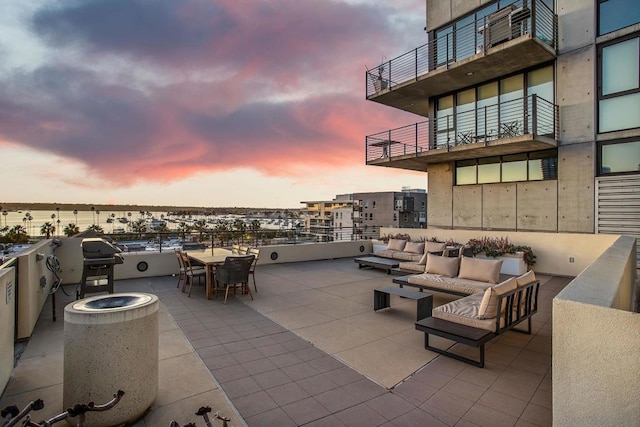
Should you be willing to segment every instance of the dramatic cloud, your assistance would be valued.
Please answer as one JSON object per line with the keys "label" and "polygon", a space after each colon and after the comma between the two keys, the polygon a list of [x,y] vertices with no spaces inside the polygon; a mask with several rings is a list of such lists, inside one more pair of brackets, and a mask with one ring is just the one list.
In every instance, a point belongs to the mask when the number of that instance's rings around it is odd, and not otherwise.
{"label": "dramatic cloud", "polygon": [[[418,45],[398,45],[407,39],[408,25],[423,23],[424,4],[415,0],[398,2],[396,6],[359,2],[284,0],[90,0],[46,3],[30,14],[27,27],[46,52],[33,70],[17,69],[4,71],[0,87],[0,139],[44,151],[85,164],[92,172],[114,183],[132,185],[139,180],[165,182],[203,172],[251,168],[271,176],[295,176],[307,173],[310,167],[342,168],[363,162],[364,136],[420,119],[364,101],[364,64],[375,65],[382,55],[399,54]],[[410,28],[417,41],[419,28]],[[0,56],[6,51],[0,43]]]}

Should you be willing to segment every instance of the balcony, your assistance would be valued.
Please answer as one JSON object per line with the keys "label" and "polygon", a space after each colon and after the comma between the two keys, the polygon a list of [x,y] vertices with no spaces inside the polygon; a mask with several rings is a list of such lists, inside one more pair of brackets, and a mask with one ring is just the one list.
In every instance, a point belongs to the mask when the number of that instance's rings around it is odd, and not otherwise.
{"label": "balcony", "polygon": [[442,36],[366,72],[366,99],[424,116],[428,115],[429,98],[471,86],[553,60],[556,56],[557,30],[557,16],[541,0],[527,1],[521,0]]}
{"label": "balcony", "polygon": [[398,168],[425,172],[428,164],[491,156],[504,155],[552,148],[556,148],[559,137],[558,124],[558,107],[546,100],[535,95],[444,116],[372,135],[366,137],[366,164]]}

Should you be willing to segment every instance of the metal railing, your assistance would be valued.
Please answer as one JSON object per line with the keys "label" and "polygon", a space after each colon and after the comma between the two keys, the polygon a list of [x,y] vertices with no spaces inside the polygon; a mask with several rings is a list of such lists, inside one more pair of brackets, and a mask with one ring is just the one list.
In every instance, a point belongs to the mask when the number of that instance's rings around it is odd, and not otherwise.
{"label": "metal railing", "polygon": [[456,29],[417,48],[366,71],[366,96],[369,97],[387,89],[392,89],[396,86],[414,80],[436,69],[456,62],[482,52],[501,43],[529,33],[555,50],[557,38],[557,17],[542,0],[519,0],[495,12]]}
{"label": "metal railing", "polygon": [[366,161],[389,159],[408,154],[418,154],[427,150],[444,149],[474,143],[486,143],[498,139],[511,138],[529,134],[559,139],[558,106],[536,95],[530,96],[476,108],[468,111],[459,111],[455,114],[445,115],[432,120],[433,139],[429,139],[430,129],[429,120],[375,134],[366,137]]}

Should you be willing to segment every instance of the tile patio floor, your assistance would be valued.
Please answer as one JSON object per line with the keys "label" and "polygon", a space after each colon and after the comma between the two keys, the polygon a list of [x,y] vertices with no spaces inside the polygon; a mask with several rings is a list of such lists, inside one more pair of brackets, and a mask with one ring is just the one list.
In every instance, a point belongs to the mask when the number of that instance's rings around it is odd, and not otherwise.
{"label": "tile patio floor", "polygon": [[[415,301],[392,297],[391,309],[372,312],[373,289],[391,283],[391,277],[378,270],[358,269],[352,258],[257,267],[258,291],[253,302],[246,296],[230,299],[227,305],[204,298],[204,289],[195,287],[191,299],[175,288],[175,276],[116,281],[116,291],[152,292],[160,297],[160,372],[158,397],[143,420],[138,421],[135,426],[168,426],[172,419],[204,425],[193,413],[201,406],[207,405],[232,418],[232,425],[269,426],[551,426],[551,300],[571,279],[542,276],[538,311],[533,320],[533,336],[509,332],[487,344],[485,369],[479,369],[423,349],[423,334],[414,330]],[[73,298],[58,293],[58,322],[52,323],[49,301],[0,401],[0,408],[13,403],[21,405],[40,397],[47,404],[40,418],[62,410],[63,306]],[[435,295],[435,306],[450,301],[445,296]],[[75,286],[66,286],[67,292],[74,293]],[[452,345],[440,339],[442,345]]]}

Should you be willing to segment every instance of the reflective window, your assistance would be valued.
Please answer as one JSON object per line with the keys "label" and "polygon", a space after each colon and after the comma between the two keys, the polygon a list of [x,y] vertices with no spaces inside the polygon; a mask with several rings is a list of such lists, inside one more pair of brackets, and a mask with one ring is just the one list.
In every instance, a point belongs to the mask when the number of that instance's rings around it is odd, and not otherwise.
{"label": "reflective window", "polygon": [[632,89],[637,89],[639,85],[639,48],[640,38],[635,38],[602,48],[602,95],[607,95]]}
{"label": "reflective window", "polygon": [[640,9],[637,0],[600,0],[599,5],[599,36],[634,24],[640,22]]}
{"label": "reflective window", "polygon": [[555,114],[553,105],[554,95],[554,79],[552,66],[547,66],[527,73],[527,95],[536,95],[537,129],[533,129],[534,121],[533,115],[529,115],[527,119],[527,129],[539,135],[553,135],[554,131],[554,123],[552,119]]}
{"label": "reflective window", "polygon": [[446,146],[454,129],[453,110],[453,96],[447,96],[438,99],[437,103],[436,120],[436,142],[438,147]]}
{"label": "reflective window", "polygon": [[491,158],[486,158],[478,159],[478,183],[485,183],[500,182],[500,172],[501,166],[499,157],[493,157]]}
{"label": "reflective window", "polygon": [[498,82],[493,82],[477,88],[477,127],[478,138],[481,139],[487,138],[489,139],[497,135],[498,121]]}
{"label": "reflective window", "polygon": [[598,109],[598,132],[606,132],[636,128],[640,127],[640,40],[637,36],[599,47],[599,79],[598,92],[599,96]]}
{"label": "reflective window", "polygon": [[435,35],[436,39],[435,47],[436,49],[436,61],[435,68],[444,65],[453,60],[453,27],[450,26],[439,31],[437,31]]}
{"label": "reflective window", "polygon": [[500,132],[505,137],[509,137],[522,134],[523,128],[524,113],[523,84],[523,74],[500,80],[500,121],[501,127]]}
{"label": "reflective window", "polygon": [[456,31],[455,36],[455,44],[456,60],[458,61],[473,55],[475,52],[476,47],[475,42],[475,34],[477,30],[475,24],[474,15],[471,15],[456,22],[455,27]]}
{"label": "reflective window", "polygon": [[527,181],[527,153],[512,155],[503,157],[502,170],[502,182],[506,182]]}
{"label": "reflective window", "polygon": [[601,145],[601,165],[600,174],[614,173],[631,172],[640,171],[640,141],[629,142]]}
{"label": "reflective window", "polygon": [[475,89],[474,88],[457,93],[456,112],[456,129],[457,135],[456,142],[469,143],[473,142],[475,134]]}
{"label": "reflective window", "polygon": [[528,181],[557,179],[557,149],[523,153],[505,156],[467,160],[456,162],[456,185]]}
{"label": "reflective window", "polygon": [[476,160],[457,161],[456,174],[456,183],[459,185],[476,184]]}

